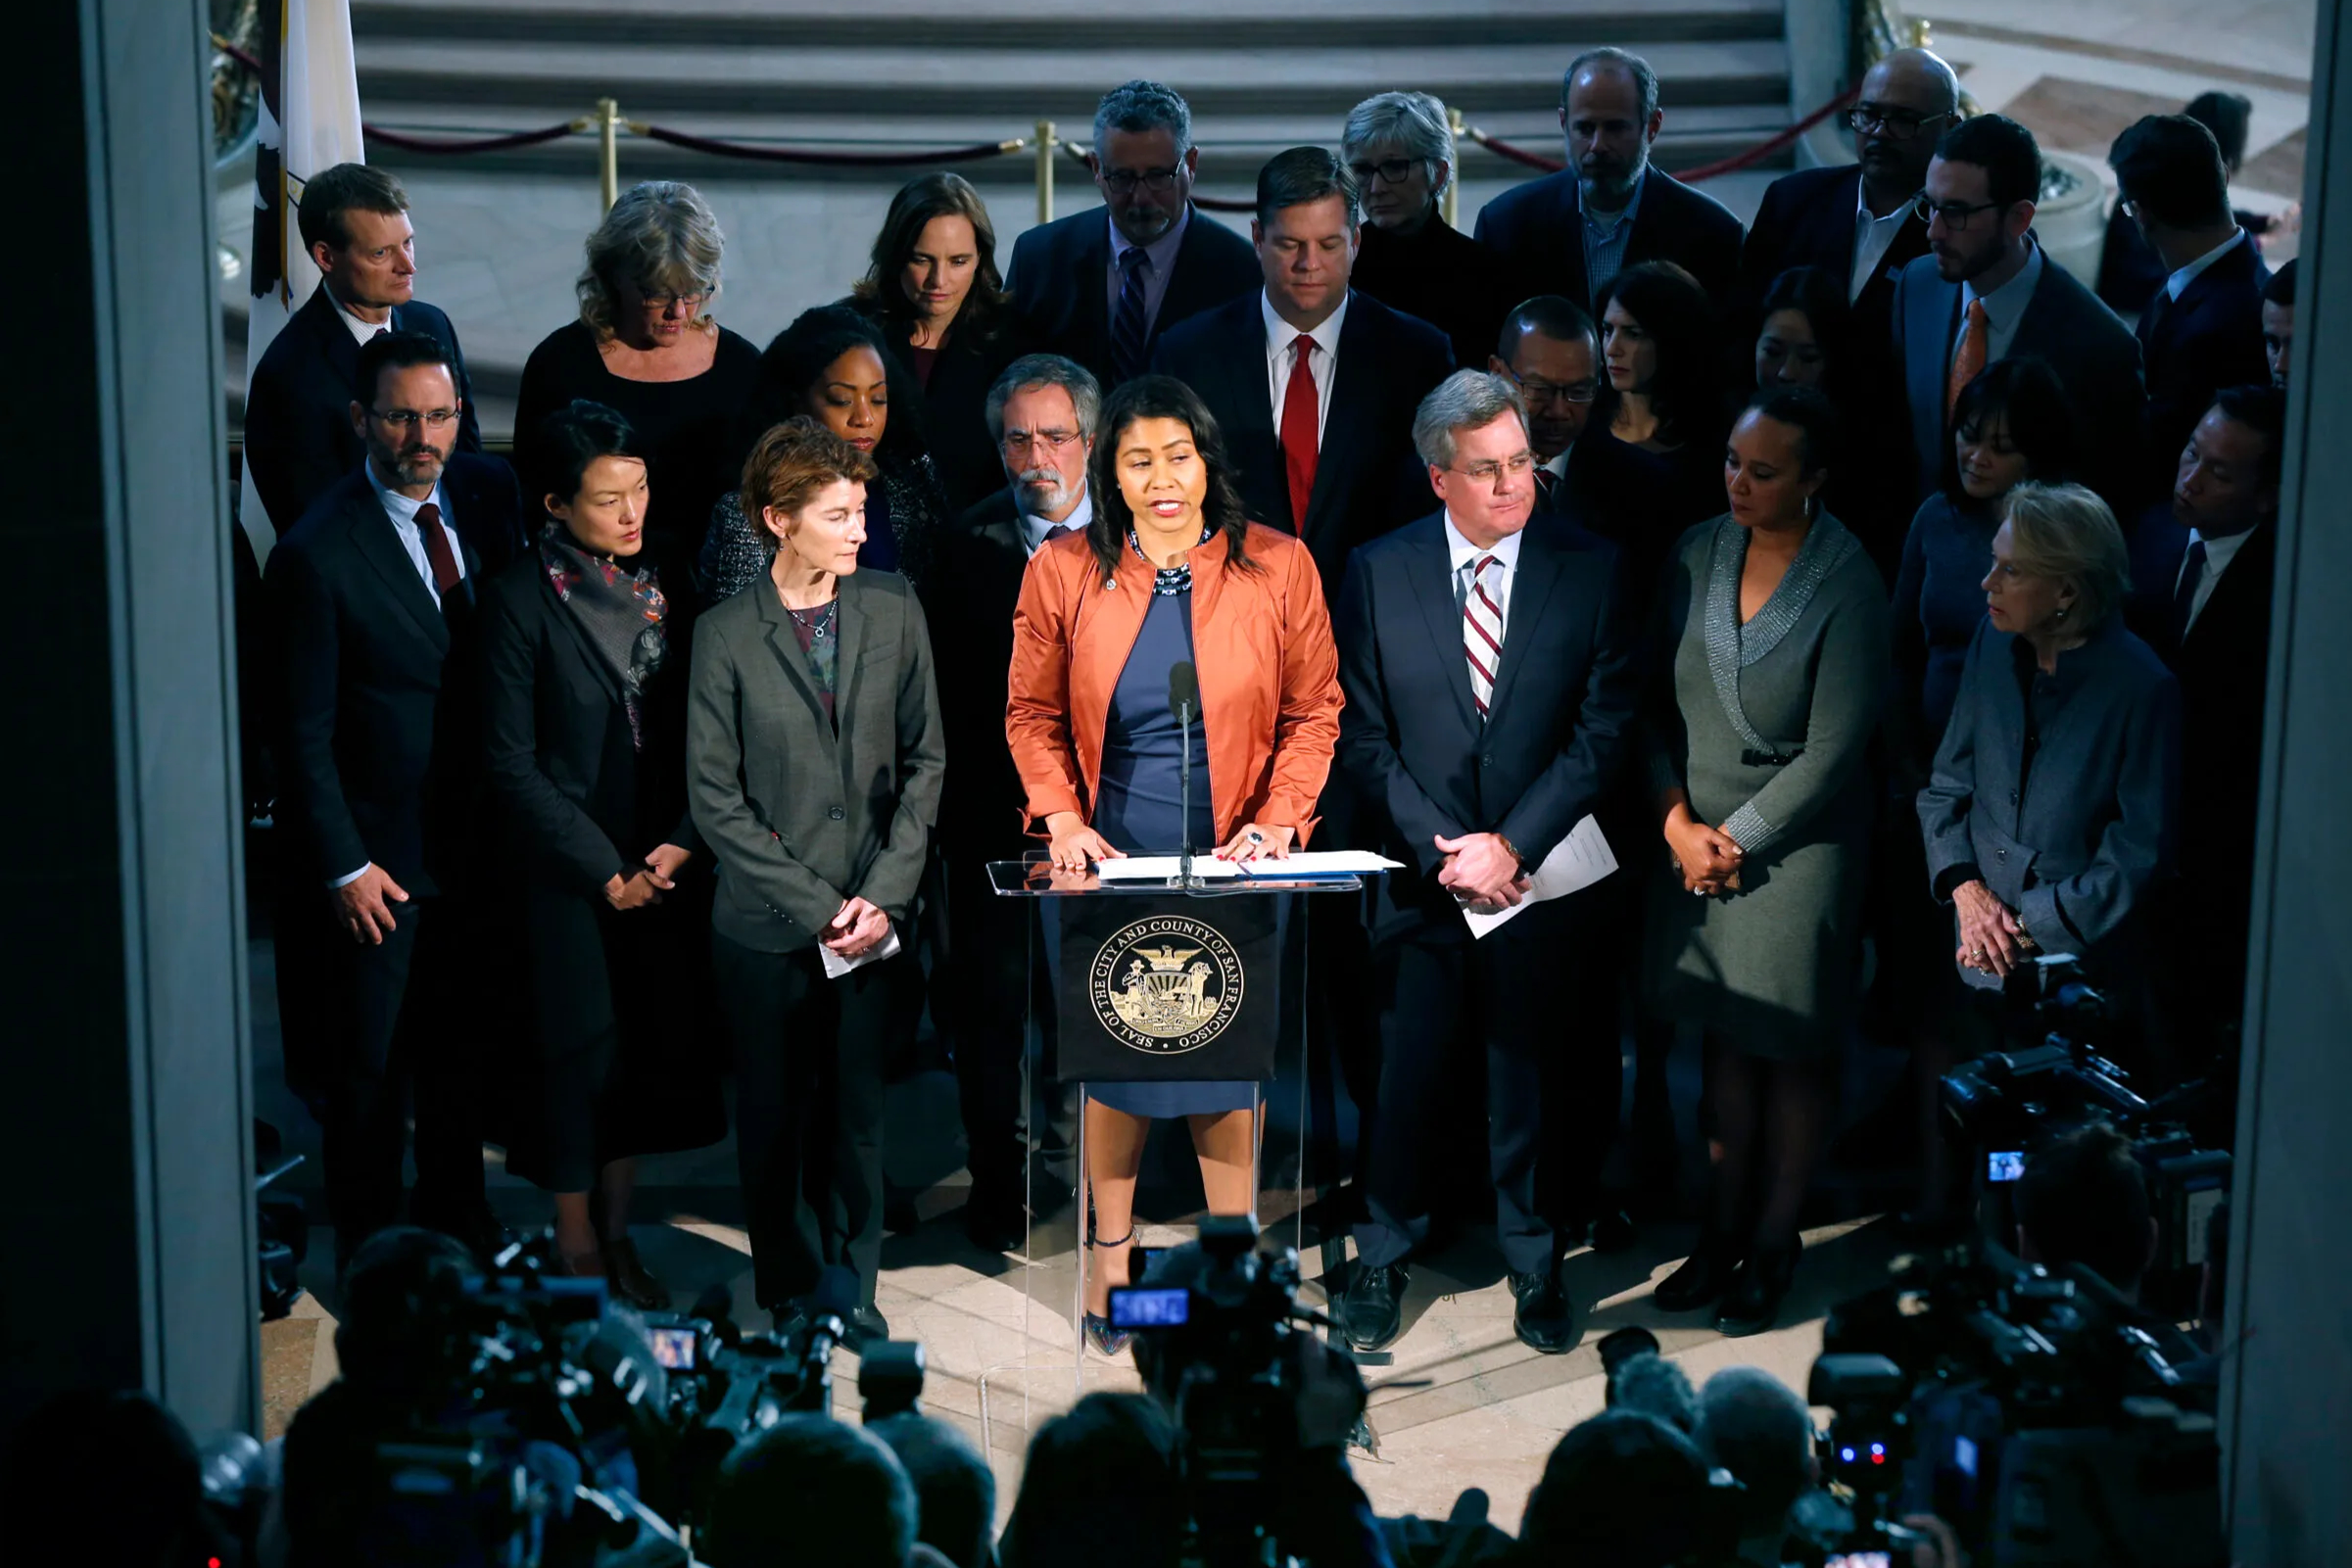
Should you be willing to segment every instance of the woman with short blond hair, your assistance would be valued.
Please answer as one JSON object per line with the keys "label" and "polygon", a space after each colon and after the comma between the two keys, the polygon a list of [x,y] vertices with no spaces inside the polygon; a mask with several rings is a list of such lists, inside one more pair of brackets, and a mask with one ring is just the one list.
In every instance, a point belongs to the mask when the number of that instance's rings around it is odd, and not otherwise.
{"label": "woman with short blond hair", "polygon": [[759,358],[755,345],[718,324],[708,310],[721,286],[724,236],[711,207],[690,184],[649,180],[625,191],[585,242],[585,266],[576,284],[580,314],[538,344],[526,361],[516,406],[517,460],[528,473],[542,457],[532,445],[546,415],[581,398],[619,411],[638,434],[648,453],[651,509],[647,526],[682,546],[683,558],[693,560],[714,502],[734,482],[725,470],[727,440],[733,417],[757,383]]}

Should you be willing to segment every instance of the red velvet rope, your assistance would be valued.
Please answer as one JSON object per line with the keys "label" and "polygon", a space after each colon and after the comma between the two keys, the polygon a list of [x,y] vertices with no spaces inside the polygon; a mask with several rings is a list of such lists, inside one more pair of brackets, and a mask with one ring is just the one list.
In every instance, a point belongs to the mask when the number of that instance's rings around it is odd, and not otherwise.
{"label": "red velvet rope", "polygon": [[[1795,142],[1817,124],[1849,106],[1858,96],[1858,87],[1843,93],[1791,125],[1739,154],[1688,169],[1671,171],[1676,178],[1690,184],[1749,167]],[[1546,172],[1557,172],[1565,167],[1564,163],[1507,143],[1473,127],[1467,127],[1468,137],[1504,158]]]}
{"label": "red velvet rope", "polygon": [[361,127],[364,138],[410,152],[435,155],[457,155],[485,153],[539,144],[561,138],[581,128],[581,122],[568,121],[542,128],[487,137],[468,139],[422,138],[391,131],[363,122]]}
{"label": "red velvet rope", "polygon": [[661,126],[632,122],[629,128],[634,133],[685,149],[717,156],[784,163],[844,166],[920,166],[978,161],[1019,150],[1019,143],[989,142],[939,151],[892,152],[823,151],[752,146],[701,137]]}

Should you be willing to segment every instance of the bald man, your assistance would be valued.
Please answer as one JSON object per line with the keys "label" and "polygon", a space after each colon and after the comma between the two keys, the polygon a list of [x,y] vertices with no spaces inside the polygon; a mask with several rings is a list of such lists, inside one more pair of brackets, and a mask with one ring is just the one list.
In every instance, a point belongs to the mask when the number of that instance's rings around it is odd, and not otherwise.
{"label": "bald man", "polygon": [[1752,313],[1777,274],[1801,264],[1820,268],[1844,286],[1867,345],[1884,348],[1895,276],[1908,261],[1926,252],[1925,225],[1910,212],[1940,135],[1958,119],[1958,82],[1949,66],[1930,51],[1906,48],[1886,56],[1866,72],[1858,100],[1848,114],[1859,162],[1802,170],[1777,179],[1766,191],[1745,244],[1742,261],[1743,289]]}

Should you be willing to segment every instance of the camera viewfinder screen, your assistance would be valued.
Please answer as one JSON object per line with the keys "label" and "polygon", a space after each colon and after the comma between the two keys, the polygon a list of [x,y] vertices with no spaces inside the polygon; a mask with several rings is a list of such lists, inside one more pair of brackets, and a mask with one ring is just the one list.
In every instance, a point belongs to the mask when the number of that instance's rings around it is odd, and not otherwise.
{"label": "camera viewfinder screen", "polygon": [[1123,1329],[1139,1329],[1180,1326],[1188,1320],[1188,1292],[1181,1288],[1124,1288],[1110,1292],[1111,1318],[1115,1327]]}
{"label": "camera viewfinder screen", "polygon": [[1992,1183],[2005,1183],[2017,1181],[2022,1174],[2024,1163],[2023,1151],[1991,1151],[1987,1157],[1987,1180]]}
{"label": "camera viewfinder screen", "polygon": [[696,1369],[696,1340],[695,1329],[679,1327],[657,1327],[648,1331],[657,1363],[669,1371],[691,1371]]}

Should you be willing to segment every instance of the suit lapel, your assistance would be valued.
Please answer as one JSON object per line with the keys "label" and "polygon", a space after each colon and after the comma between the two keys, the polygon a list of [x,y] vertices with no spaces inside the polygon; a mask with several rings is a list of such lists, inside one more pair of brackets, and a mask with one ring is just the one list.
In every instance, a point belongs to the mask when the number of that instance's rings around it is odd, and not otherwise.
{"label": "suit lapel", "polygon": [[1299,537],[1310,540],[1330,529],[1344,526],[1344,518],[1334,518],[1333,511],[1355,458],[1358,434],[1370,428],[1375,415],[1375,387],[1382,370],[1379,356],[1378,332],[1366,297],[1351,293],[1347,315],[1342,324],[1331,389],[1306,518],[1298,520]]}
{"label": "suit lapel", "polygon": [[340,386],[355,389],[358,375],[359,346],[341,318],[341,314],[328,294],[325,284],[321,282],[314,291],[309,309],[312,314],[312,329]]}
{"label": "suit lapel", "polygon": [[1479,726],[1463,646],[1462,612],[1454,597],[1451,563],[1441,516],[1416,525],[1415,546],[1407,568],[1413,594],[1419,603],[1431,643],[1433,658],[1455,699],[1459,715],[1469,733],[1476,736]]}
{"label": "suit lapel", "polygon": [[1500,668],[1490,703],[1489,722],[1506,711],[1510,694],[1514,690],[1519,671],[1529,660],[1544,621],[1544,613],[1564,567],[1564,552],[1555,547],[1550,529],[1532,523],[1522,532],[1519,556],[1511,590],[1508,619]]}
{"label": "suit lapel", "polygon": [[[764,574],[742,591],[757,594],[761,618],[778,666],[804,704],[824,744],[835,745],[833,727],[825,723],[824,705],[812,671],[773,585]],[[841,695],[839,685],[848,667],[845,658],[837,663],[836,713],[841,709]],[[846,604],[837,614],[837,626],[846,622]]]}
{"label": "suit lapel", "polygon": [[1088,215],[1090,224],[1081,237],[1077,256],[1075,312],[1076,336],[1079,342],[1099,345],[1106,361],[1109,354],[1109,309],[1107,297],[1110,261],[1109,215],[1106,208]]}
{"label": "suit lapel", "polygon": [[1231,329],[1222,334],[1230,345],[1212,373],[1224,379],[1216,394],[1203,390],[1209,405],[1236,410],[1226,434],[1227,452],[1249,486],[1252,467],[1266,470],[1266,478],[1255,485],[1266,498],[1264,516],[1252,519],[1298,534],[1301,520],[1291,517],[1287,484],[1268,388],[1268,364],[1272,346],[1268,339],[1258,296],[1252,295],[1219,309],[1229,313],[1221,324]]}
{"label": "suit lapel", "polygon": [[[1216,221],[1193,207],[1187,215],[1184,235],[1180,241],[1151,336],[1155,339],[1169,324],[1186,319],[1212,302],[1207,300],[1207,264],[1198,261],[1201,225]],[[1107,282],[1102,292],[1107,298]],[[1108,266],[1107,254],[1103,265]]]}
{"label": "suit lapel", "polygon": [[[1590,283],[1585,261],[1580,206],[1574,174],[1560,175],[1553,211],[1553,222],[1556,230],[1554,248],[1564,270],[1566,297],[1589,309],[1592,304]],[[1628,250],[1643,242],[1638,222],[1636,231],[1628,240]]]}
{"label": "suit lapel", "polygon": [[[2274,524],[2265,523],[2240,546],[2183,640],[2183,655],[2189,656],[2217,642],[2232,641],[2262,619],[2259,612],[2273,594],[2275,539]],[[2258,704],[2262,699],[2259,689],[2250,698]],[[2267,661],[2268,649],[2255,650]]]}
{"label": "suit lapel", "polygon": [[1911,307],[1912,320],[1905,326],[1911,341],[1907,351],[1909,391],[1915,409],[1932,410],[1934,430],[1941,432],[1944,415],[1944,387],[1953,341],[1957,332],[1960,287],[1932,274],[1917,303]]}
{"label": "suit lapel", "polygon": [[437,648],[446,653],[451,639],[448,623],[396,534],[394,523],[371,488],[364,490],[349,515],[356,546],[387,584],[394,599]]}
{"label": "suit lapel", "polygon": [[847,711],[856,676],[857,662],[865,643],[874,640],[867,622],[880,606],[882,596],[871,592],[871,584],[854,574],[839,581],[840,605],[837,614],[838,652],[835,683],[837,716]]}

